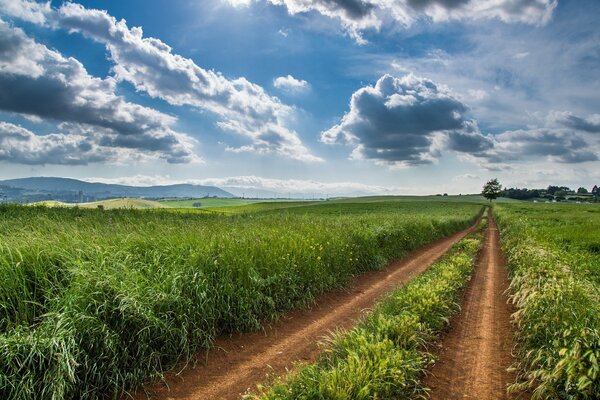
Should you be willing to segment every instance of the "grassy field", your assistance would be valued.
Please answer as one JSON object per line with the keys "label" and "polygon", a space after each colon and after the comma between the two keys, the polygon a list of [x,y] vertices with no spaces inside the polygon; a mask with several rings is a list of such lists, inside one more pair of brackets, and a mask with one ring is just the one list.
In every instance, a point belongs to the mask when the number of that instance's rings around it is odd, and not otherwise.
{"label": "grassy field", "polygon": [[429,352],[433,342],[449,321],[450,316],[459,309],[459,291],[469,279],[474,269],[476,255],[481,246],[483,238],[481,234],[474,234],[455,245],[451,251],[416,279],[387,295],[359,325],[347,332],[340,332],[326,341],[329,345],[316,363],[302,366],[289,376],[278,380],[266,387],[259,387],[259,394],[245,396],[249,400],[343,399],[367,400],[372,399],[426,398],[426,391],[421,381],[426,367],[433,361],[433,355]]}
{"label": "grassy field", "polygon": [[600,399],[600,228],[600,208],[596,205],[519,204],[497,206],[496,211],[511,274],[511,287],[514,302],[518,309],[514,317],[519,341],[519,360],[516,366],[519,373],[519,382],[512,386],[514,390],[526,389],[532,392],[534,399]]}
{"label": "grassy field", "polygon": [[[109,209],[123,208],[128,209],[148,209],[169,208],[173,211],[190,212],[212,212],[226,214],[234,214],[251,213],[317,205],[326,203],[338,205],[359,204],[361,207],[369,203],[391,203],[420,201],[450,203],[454,202],[465,203],[486,204],[487,200],[479,195],[443,196],[377,196],[354,198],[339,198],[327,200],[260,199],[230,199],[220,198],[186,199],[173,199],[151,200],[131,198],[115,199],[84,203],[66,203],[55,201],[44,201],[31,204],[52,207],[65,207],[96,208],[100,206]],[[520,201],[506,198],[498,198],[496,203],[520,203]],[[343,213],[344,208],[339,208]],[[200,206],[194,206],[199,202]]]}
{"label": "grassy field", "polygon": [[[206,208],[221,207],[242,206],[251,204],[280,202],[284,203],[290,200],[274,199],[244,199],[236,198],[232,199],[220,198],[204,198],[200,199],[169,199],[159,200],[157,201],[167,207],[178,208]],[[200,207],[193,205],[199,203],[201,203]]]}
{"label": "grassy field", "polygon": [[172,212],[173,208],[152,211],[0,206],[0,399],[46,399],[99,398],[108,394],[117,394],[153,377],[211,346],[216,336],[224,333],[257,329],[266,320],[277,318],[282,312],[308,304],[320,292],[346,284],[354,275],[384,266],[388,261],[426,243],[464,228],[472,222],[481,207],[476,203],[381,201],[360,204],[356,201],[344,204],[326,202],[276,209],[283,203],[274,203],[269,206],[249,205],[261,209],[237,214]]}
{"label": "grassy field", "polygon": [[105,209],[147,209],[164,208],[166,206],[156,201],[134,198],[121,198],[117,199],[112,199],[93,202],[79,203],[65,203],[57,201],[44,201],[30,204],[33,206],[60,207],[75,207],[89,209],[95,209],[101,207]]}

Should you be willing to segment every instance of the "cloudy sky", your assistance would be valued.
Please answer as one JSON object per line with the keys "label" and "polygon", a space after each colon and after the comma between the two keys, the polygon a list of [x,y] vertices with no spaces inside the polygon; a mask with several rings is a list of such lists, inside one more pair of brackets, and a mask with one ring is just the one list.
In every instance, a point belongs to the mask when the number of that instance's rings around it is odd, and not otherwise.
{"label": "cloudy sky", "polygon": [[477,193],[486,179],[497,176],[505,186],[543,187],[552,184],[587,187],[600,181],[600,2],[593,0],[177,0],[167,3],[159,0],[40,2],[29,0],[0,0],[0,179],[33,176],[59,176],[143,185],[183,182],[209,183],[227,187],[258,188],[280,193],[351,194]]}

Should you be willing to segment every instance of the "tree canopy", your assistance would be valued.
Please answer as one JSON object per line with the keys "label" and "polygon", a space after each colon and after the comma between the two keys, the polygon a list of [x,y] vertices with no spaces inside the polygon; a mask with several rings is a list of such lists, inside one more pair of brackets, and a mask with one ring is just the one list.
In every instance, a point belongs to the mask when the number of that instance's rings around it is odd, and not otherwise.
{"label": "tree canopy", "polygon": [[500,196],[503,192],[502,187],[498,180],[498,179],[495,178],[490,180],[484,185],[482,192],[482,195],[490,201],[490,202]]}

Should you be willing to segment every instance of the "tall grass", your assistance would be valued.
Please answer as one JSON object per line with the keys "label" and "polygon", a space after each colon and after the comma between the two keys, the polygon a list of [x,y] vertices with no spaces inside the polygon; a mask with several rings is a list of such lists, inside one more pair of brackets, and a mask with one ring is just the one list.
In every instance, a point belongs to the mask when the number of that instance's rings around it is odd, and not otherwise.
{"label": "tall grass", "polygon": [[282,212],[229,216],[147,211],[113,211],[7,206],[0,206],[0,399],[57,399],[114,397],[192,357],[199,351],[210,347],[218,334],[257,329],[264,320],[276,318],[285,310],[309,304],[316,295],[330,288],[346,284],[351,277],[367,270],[380,268],[390,260],[426,243],[466,227],[472,222],[479,207],[475,205],[414,203],[410,204],[384,204],[366,211],[358,207],[334,210],[319,209],[303,212]]}
{"label": "tall grass", "polygon": [[[577,238],[583,235],[589,238],[600,236],[593,219],[588,215],[578,228],[586,232],[570,236],[563,225],[571,225],[585,209],[548,207],[530,209],[527,215],[523,207],[503,206],[497,209],[498,220],[501,231],[503,247],[507,255],[511,278],[512,298],[518,309],[514,315],[519,345],[519,360],[516,365],[519,381],[511,387],[513,391],[527,390],[532,392],[534,399],[600,399],[600,283],[597,279],[600,259],[585,250],[586,243],[579,243]],[[564,238],[569,238],[572,244],[566,248]]]}
{"label": "tall grass", "polygon": [[427,391],[421,381],[425,368],[433,361],[433,355],[428,352],[429,345],[444,326],[448,324],[450,316],[458,310],[459,291],[469,279],[474,268],[475,256],[481,244],[482,235],[473,235],[456,244],[451,251],[428,270],[404,287],[397,289],[380,302],[370,314],[356,327],[347,332],[341,332],[330,339],[329,344],[316,363],[300,366],[298,370],[266,387],[259,387],[259,394],[246,396],[248,400],[346,399],[365,400],[376,399],[427,398]]}

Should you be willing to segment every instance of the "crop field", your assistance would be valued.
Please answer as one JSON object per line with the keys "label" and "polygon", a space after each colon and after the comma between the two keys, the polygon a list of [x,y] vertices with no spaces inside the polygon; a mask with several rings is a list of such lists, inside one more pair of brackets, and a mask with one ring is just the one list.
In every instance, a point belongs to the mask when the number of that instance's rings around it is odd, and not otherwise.
{"label": "crop field", "polygon": [[516,391],[526,389],[532,392],[534,399],[600,399],[600,228],[600,209],[593,205],[572,205],[520,204],[499,206],[496,211],[510,271],[512,298],[518,309],[514,317],[517,332],[519,353],[517,362],[518,382],[511,388]]}
{"label": "crop field", "polygon": [[201,350],[211,348],[217,335],[259,329],[264,321],[276,319],[285,311],[308,305],[319,294],[329,289],[346,285],[352,277],[369,270],[374,270],[420,246],[463,229],[472,224],[481,208],[478,203],[387,201],[362,203],[356,201],[346,204],[330,202],[278,209],[278,203],[249,212],[231,213],[192,213],[157,210],[110,210],[0,205],[0,399],[63,399],[117,396],[193,357]]}

